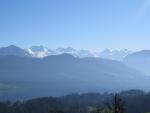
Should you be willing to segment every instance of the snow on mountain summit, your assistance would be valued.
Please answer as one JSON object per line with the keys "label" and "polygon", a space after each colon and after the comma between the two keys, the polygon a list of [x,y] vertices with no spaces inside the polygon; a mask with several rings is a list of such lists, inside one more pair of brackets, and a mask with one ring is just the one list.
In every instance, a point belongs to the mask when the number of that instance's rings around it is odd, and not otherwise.
{"label": "snow on mountain summit", "polygon": [[29,48],[28,47],[27,52],[29,52],[29,55],[30,53],[33,57],[42,58],[48,56],[49,56],[49,49],[45,47],[41,46],[33,46]]}
{"label": "snow on mountain summit", "polygon": [[71,47],[64,48],[50,49],[46,47],[42,46],[33,46],[29,48],[25,49],[23,49],[13,45],[9,45],[11,46],[5,47],[0,48],[0,55],[11,55],[24,56],[28,56],[32,57],[41,58],[53,55],[57,55],[64,54],[64,53],[72,55],[72,56],[81,58],[88,57],[97,57],[106,59],[117,60],[122,61],[125,57],[131,53],[132,52],[126,49],[116,50],[114,50],[106,49],[102,51],[98,51],[96,52],[88,50],[78,50]]}

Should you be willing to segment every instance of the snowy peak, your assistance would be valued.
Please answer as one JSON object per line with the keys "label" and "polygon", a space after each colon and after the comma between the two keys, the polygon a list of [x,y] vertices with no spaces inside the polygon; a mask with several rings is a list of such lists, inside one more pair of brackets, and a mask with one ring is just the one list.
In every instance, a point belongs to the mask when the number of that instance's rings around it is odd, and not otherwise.
{"label": "snowy peak", "polygon": [[27,52],[32,55],[32,57],[42,58],[48,56],[49,56],[49,51],[51,51],[47,48],[43,46],[33,46],[29,48],[28,47]]}
{"label": "snowy peak", "polygon": [[63,53],[71,54],[72,56],[81,58],[88,57],[98,57],[108,59],[122,61],[124,58],[125,57],[132,52],[126,49],[117,50],[113,50],[105,49],[104,51],[100,52],[95,52],[88,50],[77,50],[71,47],[63,48],[58,48],[54,50],[51,50],[43,46],[33,46],[30,48],[26,50],[34,57],[42,58],[47,56],[54,55],[65,54]]}
{"label": "snowy peak", "polygon": [[64,48],[50,49],[41,45],[42,46],[33,46],[29,48],[25,49],[22,49],[14,45],[9,45],[11,46],[5,47],[0,48],[0,53],[1,57],[3,54],[3,56],[7,55],[24,56],[28,56],[32,57],[41,58],[53,55],[58,55],[66,53],[72,55],[72,56],[81,58],[88,57],[97,57],[107,59],[122,61],[125,57],[131,53],[132,52],[126,49],[116,50],[105,49],[105,50],[100,52],[100,51],[95,52],[88,50],[78,50],[71,47]]}
{"label": "snowy peak", "polygon": [[95,57],[94,52],[92,52],[89,50],[77,50],[71,47],[66,47],[68,48],[60,48],[56,49],[56,52],[59,54],[67,53],[73,55],[75,57],[83,58],[84,57]]}
{"label": "snowy peak", "polygon": [[77,50],[71,47],[66,47],[68,48],[58,48],[55,50],[57,54],[61,54],[66,53],[74,55],[72,56],[76,55],[77,51]]}
{"label": "snowy peak", "polygon": [[123,61],[123,60],[127,55],[131,54],[131,51],[130,51],[126,49],[117,50],[113,50],[105,49],[105,50],[99,53],[99,57],[103,58],[108,59],[116,60]]}
{"label": "snowy peak", "polygon": [[67,52],[65,53],[69,52],[72,52],[77,50],[71,47],[66,47],[68,48],[59,48],[55,50],[61,52]]}

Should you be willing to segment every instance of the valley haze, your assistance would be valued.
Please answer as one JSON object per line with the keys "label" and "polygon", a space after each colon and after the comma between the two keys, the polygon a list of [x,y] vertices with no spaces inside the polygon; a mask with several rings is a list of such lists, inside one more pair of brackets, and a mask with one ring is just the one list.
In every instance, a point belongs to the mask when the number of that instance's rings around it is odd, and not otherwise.
{"label": "valley haze", "polygon": [[[87,50],[76,50],[70,47],[68,48],[59,48],[55,50],[51,50],[42,46],[34,46],[27,49],[23,49],[13,45],[8,46],[0,48],[0,74],[1,72],[0,81],[0,86],[1,100],[5,100],[9,99],[13,100],[22,99],[26,99],[35,97],[48,96],[60,96],[72,93],[77,93],[100,92],[113,92],[125,90],[136,89],[141,89],[146,91],[150,91],[149,84],[150,86],[150,77],[146,69],[144,70],[139,66],[135,64],[137,67],[134,66],[135,61],[127,60],[131,57],[137,57],[139,62],[139,60],[143,61],[143,66],[144,64],[143,57],[149,57],[149,50],[145,50],[137,52],[132,52],[132,53],[125,49],[120,51],[115,51],[116,54],[109,54],[112,52],[109,50],[105,50],[101,52],[96,56]],[[44,55],[39,57],[39,53],[40,54]],[[148,62],[144,65],[149,65]],[[131,63],[127,62],[130,61]]]}

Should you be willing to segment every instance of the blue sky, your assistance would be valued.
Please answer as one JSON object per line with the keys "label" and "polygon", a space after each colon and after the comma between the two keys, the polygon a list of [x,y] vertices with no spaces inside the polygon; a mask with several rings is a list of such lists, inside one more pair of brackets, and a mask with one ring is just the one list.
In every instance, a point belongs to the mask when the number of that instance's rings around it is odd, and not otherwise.
{"label": "blue sky", "polygon": [[0,0],[0,46],[7,46],[11,44],[14,44],[25,48],[34,45],[42,45],[46,46],[50,48],[65,47],[71,46],[77,49],[101,50],[105,48],[116,49],[126,48],[132,50],[150,49],[150,0]]}

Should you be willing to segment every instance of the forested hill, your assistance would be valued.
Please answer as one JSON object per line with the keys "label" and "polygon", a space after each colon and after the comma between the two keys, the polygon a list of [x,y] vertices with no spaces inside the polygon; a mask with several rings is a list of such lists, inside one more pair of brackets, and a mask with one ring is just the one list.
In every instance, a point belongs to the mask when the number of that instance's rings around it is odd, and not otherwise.
{"label": "forested hill", "polygon": [[[40,98],[29,100],[22,102],[19,101],[12,103],[8,101],[6,102],[0,102],[0,113],[100,113],[101,110],[103,110],[107,108],[105,106],[109,104],[111,107],[113,100],[113,94],[109,94],[105,93],[106,94],[93,93],[90,93],[86,94],[74,94],[61,97],[50,97]],[[146,112],[150,111],[150,93],[144,93],[143,91],[137,90],[132,90],[128,91],[125,91],[118,94],[119,98],[121,99],[124,104],[120,104],[124,109],[124,113],[148,113]],[[121,101],[118,99],[117,101],[120,103]],[[98,112],[96,111],[99,110]]]}

